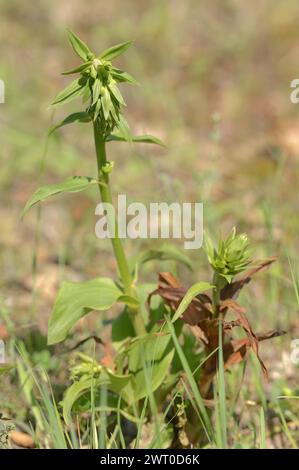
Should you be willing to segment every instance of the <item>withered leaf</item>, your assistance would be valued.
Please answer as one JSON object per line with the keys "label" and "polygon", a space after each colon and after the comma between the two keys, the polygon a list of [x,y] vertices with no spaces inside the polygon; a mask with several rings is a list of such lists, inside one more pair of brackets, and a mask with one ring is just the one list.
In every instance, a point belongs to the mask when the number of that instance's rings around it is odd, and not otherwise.
{"label": "withered leaf", "polygon": [[[188,290],[169,272],[160,272],[159,277],[158,288],[150,294],[148,302],[150,302],[152,295],[159,295],[172,310],[176,310]],[[212,303],[210,297],[205,294],[200,294],[194,298],[182,316],[184,322],[190,325],[197,325],[202,320],[210,316],[212,311]]]}
{"label": "withered leaf", "polygon": [[244,274],[244,275],[233,282],[226,285],[221,291],[220,297],[222,301],[223,300],[230,298],[232,299],[237,297],[242,288],[251,281],[252,277],[259,272],[263,270],[268,268],[271,264],[277,260],[277,257],[271,257],[267,259],[260,262],[255,266]]}
{"label": "withered leaf", "polygon": [[[223,325],[223,333],[226,338],[223,342],[224,367],[227,369],[236,364],[246,359],[250,349],[255,353],[261,365],[265,378],[268,376],[266,367],[259,355],[259,342],[285,334],[285,332],[280,330],[275,330],[264,333],[257,334],[253,332],[252,328],[246,316],[246,309],[237,303],[234,299],[245,285],[249,283],[255,274],[271,265],[277,259],[273,257],[259,263],[259,264],[250,270],[242,277],[224,287],[221,292],[220,306],[219,311],[220,318],[213,315],[212,300],[207,294],[199,294],[191,303],[182,316],[183,321],[189,326],[191,331],[196,338],[201,341],[210,357],[206,361],[202,367],[199,387],[203,397],[208,397],[211,392],[211,384],[217,371],[218,355],[210,353],[218,349],[219,343],[219,320]],[[187,290],[171,273],[161,272],[159,276],[158,288],[149,296],[149,302],[152,295],[160,295],[165,302],[171,309],[176,310]],[[233,339],[231,334],[234,327],[241,327],[246,334],[246,337],[241,339]],[[228,322],[224,320],[225,315],[228,310],[232,310],[237,318]]]}

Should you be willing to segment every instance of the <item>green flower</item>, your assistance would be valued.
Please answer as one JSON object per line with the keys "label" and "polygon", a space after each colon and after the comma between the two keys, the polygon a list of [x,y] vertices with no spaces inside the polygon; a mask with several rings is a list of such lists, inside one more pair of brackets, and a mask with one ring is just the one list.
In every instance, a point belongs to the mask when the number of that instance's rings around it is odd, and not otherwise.
{"label": "green flower", "polygon": [[214,271],[225,279],[229,283],[235,275],[244,271],[251,262],[251,254],[249,241],[246,234],[236,234],[236,230],[234,227],[226,240],[219,240],[218,246],[217,250],[207,235],[205,239],[206,250],[209,262]]}
{"label": "green flower", "polygon": [[104,137],[109,136],[116,127],[123,136],[130,140],[130,134],[129,127],[121,112],[121,107],[126,105],[117,84],[124,82],[133,84],[137,83],[131,75],[113,66],[111,60],[117,57],[127,50],[132,45],[131,41],[119,44],[106,50],[98,57],[89,49],[87,45],[72,32],[68,31],[69,40],[74,51],[83,61],[81,65],[67,72],[62,73],[65,75],[79,74],[79,77],[58,94],[52,104],[54,106],[58,106],[71,101],[76,98],[81,96],[87,104],[85,113],[77,113],[69,118],[83,122],[87,122],[92,120],[97,123],[99,130]]}

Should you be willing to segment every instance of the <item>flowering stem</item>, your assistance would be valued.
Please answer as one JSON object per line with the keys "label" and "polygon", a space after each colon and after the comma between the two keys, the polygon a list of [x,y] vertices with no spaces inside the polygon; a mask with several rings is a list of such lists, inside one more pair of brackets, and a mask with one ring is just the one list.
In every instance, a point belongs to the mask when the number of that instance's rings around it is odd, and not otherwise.
{"label": "flowering stem", "polygon": [[213,290],[213,300],[214,314],[219,314],[219,310],[221,298],[221,291],[223,288],[227,283],[226,279],[222,276],[220,276],[216,271],[214,274],[213,280],[213,284],[215,287]]}
{"label": "flowering stem", "polygon": [[[101,132],[97,120],[94,124],[94,136],[97,160],[98,174],[99,181],[104,184],[99,184],[99,188],[102,202],[105,203],[113,204],[109,180],[109,174],[103,171],[102,171],[107,162],[106,154],[105,141]],[[136,293],[126,257],[118,231],[118,225],[116,216],[114,221],[115,231],[114,236],[111,240],[120,275],[123,285],[125,294],[132,297],[136,297]],[[138,308],[130,307],[129,310],[136,335],[144,335],[146,332],[143,320]]]}

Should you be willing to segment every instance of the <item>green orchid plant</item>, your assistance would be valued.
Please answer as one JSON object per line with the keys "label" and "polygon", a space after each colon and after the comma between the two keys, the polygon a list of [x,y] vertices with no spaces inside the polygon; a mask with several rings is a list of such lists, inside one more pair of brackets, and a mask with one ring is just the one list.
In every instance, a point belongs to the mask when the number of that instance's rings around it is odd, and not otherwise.
{"label": "green orchid plant", "polygon": [[[76,322],[92,311],[106,311],[117,304],[122,306],[121,313],[113,319],[111,341],[105,342],[97,335],[92,336],[102,350],[101,357],[91,357],[78,351],[70,364],[72,384],[66,391],[62,403],[63,418],[68,425],[72,423],[73,415],[100,408],[103,387],[108,391],[107,406],[111,411],[110,425],[119,426],[117,410],[121,409],[126,419],[135,424],[151,418],[156,409],[157,445],[161,445],[162,434],[168,436],[168,446],[176,439],[174,426],[168,424],[167,414],[172,409],[185,411],[177,400],[175,389],[181,382],[183,375],[187,375],[190,385],[183,392],[184,398],[197,410],[193,415],[203,423],[211,440],[212,427],[200,397],[210,398],[211,388],[218,366],[216,354],[221,339],[225,369],[245,359],[250,347],[258,356],[258,342],[278,335],[277,331],[259,335],[254,334],[242,308],[235,300],[236,295],[251,279],[253,275],[271,264],[273,259],[259,263],[240,277],[244,270],[252,264],[249,242],[245,234],[237,235],[235,228],[225,240],[220,240],[217,249],[206,236],[206,253],[214,274],[211,282],[198,282],[187,290],[171,273],[161,272],[158,285],[138,282],[138,272],[142,265],[153,260],[174,260],[192,270],[191,262],[182,252],[168,245],[139,254],[133,268],[128,260],[118,233],[118,220],[114,220],[115,234],[111,240],[120,279],[98,278],[78,282],[64,281],[59,290],[48,325],[48,345],[54,345],[68,338]],[[120,84],[136,84],[134,78],[126,72],[114,66],[114,60],[131,46],[131,42],[124,42],[108,49],[97,57],[79,37],[69,30],[68,35],[70,44],[83,63],[63,75],[79,75],[53,101],[52,106],[58,107],[81,97],[83,110],[73,113],[51,129],[49,134],[70,123],[90,124],[94,135],[97,176],[73,176],[62,182],[39,188],[28,201],[24,209],[23,214],[37,203],[62,192],[74,193],[98,186],[102,202],[112,204],[111,175],[114,165],[107,159],[107,144],[114,141],[137,142],[164,145],[158,138],[150,135],[133,136],[123,114],[125,103],[119,88]],[[247,337],[241,340],[233,340],[228,334],[237,326],[242,327]],[[233,322],[227,322],[225,315],[229,309],[238,317]],[[180,426],[178,434],[184,442],[188,441],[184,430]],[[190,326],[193,336],[185,332],[184,323]],[[203,346],[198,352],[198,342]],[[197,366],[204,360],[204,367]],[[165,414],[165,402],[169,405]]]}
{"label": "green orchid plant", "polygon": [[[121,43],[106,50],[99,56],[95,55],[81,39],[72,32],[68,30],[68,38],[74,51],[84,63],[71,70],[63,73],[63,75],[71,75],[75,74],[79,76],[57,95],[52,104],[53,107],[61,106],[81,97],[86,110],[71,114],[58,124],[51,128],[50,134],[62,127],[74,123],[91,123],[93,129],[98,173],[97,178],[80,176],[72,177],[61,183],[40,188],[36,191],[24,207],[23,214],[35,204],[55,194],[63,192],[77,192],[85,190],[93,185],[98,185],[103,203],[112,203],[112,197],[110,185],[110,174],[113,168],[113,162],[108,161],[106,151],[106,143],[113,141],[122,141],[164,145],[161,140],[150,135],[133,136],[125,119],[122,112],[125,103],[118,86],[121,83],[137,84],[136,80],[128,73],[112,65],[112,61],[122,54],[131,46],[132,42]],[[84,314],[92,308],[102,310],[109,308],[117,301],[123,302],[128,305],[132,322],[136,335],[141,335],[146,333],[144,322],[138,308],[138,302],[134,286],[134,281],[118,232],[117,220],[114,220],[115,235],[112,239],[112,244],[119,271],[122,287],[121,291],[113,281],[107,279],[93,280],[79,286],[72,283],[64,283],[59,293],[49,325],[49,344],[53,344],[64,339],[73,325]],[[79,289],[82,294],[77,308],[61,308],[63,303],[79,293]],[[103,302],[97,294],[101,291],[105,293]]]}
{"label": "green orchid plant", "polygon": [[[70,423],[72,410],[80,410],[80,406],[76,407],[78,400],[89,400],[91,382],[98,391],[103,384],[111,394],[110,398],[115,409],[115,394],[121,395],[123,406],[130,415],[133,407],[149,394],[149,385],[144,378],[144,371],[150,364],[151,378],[150,393],[154,393],[162,384],[170,368],[174,355],[174,347],[171,343],[169,335],[164,335],[159,325],[153,321],[146,307],[147,298],[156,285],[137,283],[139,269],[143,264],[155,259],[162,260],[174,260],[191,267],[189,259],[180,251],[168,244],[156,250],[152,249],[138,255],[133,267],[128,260],[118,233],[118,220],[114,220],[115,234],[111,240],[119,274],[119,279],[99,278],[79,282],[63,281],[59,290],[48,325],[48,345],[54,345],[63,341],[69,337],[76,322],[91,311],[106,311],[116,304],[123,305],[123,310],[113,322],[111,343],[107,345],[98,336],[94,336],[96,343],[103,349],[103,357],[99,360],[80,353],[75,354],[75,362],[71,366],[71,376],[74,382],[67,390],[63,402],[63,415],[66,422]],[[123,115],[125,103],[119,88],[119,84],[135,84],[133,77],[126,72],[115,67],[111,62],[123,53],[131,46],[131,42],[126,42],[107,49],[97,57],[79,37],[69,30],[68,35],[71,46],[83,63],[63,75],[80,75],[57,95],[52,104],[56,108],[81,97],[84,109],[70,115],[50,129],[49,135],[66,125],[74,123],[91,125],[94,138],[97,169],[97,177],[73,176],[60,183],[40,187],[28,201],[23,210],[23,215],[36,204],[60,193],[74,193],[98,186],[102,202],[112,204],[112,194],[110,181],[113,164],[107,157],[107,144],[114,141],[120,141],[164,145],[160,139],[150,135],[133,136]],[[161,316],[165,311],[158,300],[152,310]]]}

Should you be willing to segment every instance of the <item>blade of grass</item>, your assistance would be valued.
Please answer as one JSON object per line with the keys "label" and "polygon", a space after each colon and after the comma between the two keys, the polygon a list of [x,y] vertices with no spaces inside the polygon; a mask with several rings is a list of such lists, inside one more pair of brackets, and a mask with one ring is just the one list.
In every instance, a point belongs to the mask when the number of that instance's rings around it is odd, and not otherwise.
{"label": "blade of grass", "polygon": [[294,449],[298,449],[298,447],[291,433],[284,416],[280,406],[279,402],[277,402],[277,408],[280,419],[286,436]]}
{"label": "blade of grass", "polygon": [[199,415],[202,419],[203,427],[209,441],[212,442],[213,432],[211,423],[207,412],[204,403],[193,375],[187,360],[181,346],[175,333],[174,327],[169,318],[166,316],[166,321],[176,350],[182,365],[187,377],[189,384],[194,395],[195,401],[198,407]]}
{"label": "blade of grass", "polygon": [[142,431],[142,425],[143,425],[147,407],[148,403],[148,397],[146,397],[144,401],[142,411],[140,417],[140,422],[137,429],[137,433],[135,442],[134,449],[138,449],[139,447],[140,440]]}
{"label": "blade of grass", "polygon": [[122,400],[121,396],[119,396],[117,408],[117,426],[118,424],[120,442],[123,450],[124,449],[126,448],[126,445],[122,430],[121,423],[121,400]]}
{"label": "blade of grass", "polygon": [[227,429],[226,406],[226,402],[225,379],[224,373],[223,350],[223,346],[222,333],[223,335],[222,321],[219,321],[219,338],[218,361],[218,380],[216,381],[217,387],[217,394],[219,401],[219,416],[221,425],[222,447],[227,449]]}
{"label": "blade of grass", "polygon": [[151,385],[152,381],[151,379],[152,373],[148,365],[144,359],[143,360],[143,367],[145,382],[147,390],[147,394],[152,415],[154,419],[155,432],[156,432],[157,437],[157,441],[159,448],[161,448],[162,442],[160,428],[160,422],[157,405],[156,402],[154,395],[152,391],[152,387]]}
{"label": "blade of grass", "polygon": [[265,415],[263,407],[261,407],[260,410],[260,448],[262,449],[266,449],[266,428]]}
{"label": "blade of grass", "polygon": [[107,426],[107,415],[106,408],[107,406],[108,392],[106,384],[103,384],[100,389],[100,418],[99,447],[100,449],[104,449],[106,448]]}

